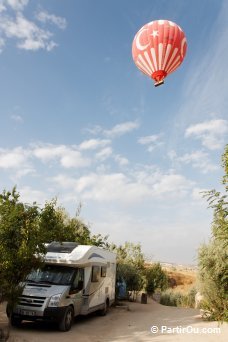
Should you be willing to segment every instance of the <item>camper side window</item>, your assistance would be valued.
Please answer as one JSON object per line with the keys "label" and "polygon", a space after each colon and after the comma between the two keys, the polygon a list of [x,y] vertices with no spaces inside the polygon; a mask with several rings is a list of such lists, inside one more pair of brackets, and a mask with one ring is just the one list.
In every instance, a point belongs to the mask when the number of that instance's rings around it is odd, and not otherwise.
{"label": "camper side window", "polygon": [[101,277],[106,277],[107,267],[106,266],[102,266],[101,269]]}
{"label": "camper side window", "polygon": [[100,277],[100,272],[101,272],[100,270],[100,266],[93,266],[92,269],[92,277],[91,282],[98,282]]}

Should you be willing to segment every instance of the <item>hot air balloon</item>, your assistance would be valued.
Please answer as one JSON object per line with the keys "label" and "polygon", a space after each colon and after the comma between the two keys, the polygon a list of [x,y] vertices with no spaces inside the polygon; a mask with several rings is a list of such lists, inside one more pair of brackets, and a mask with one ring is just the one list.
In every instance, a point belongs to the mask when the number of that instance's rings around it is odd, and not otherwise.
{"label": "hot air balloon", "polygon": [[158,20],[147,23],[139,30],[135,36],[132,45],[132,53],[133,59],[136,65],[142,72],[150,77],[155,81],[154,85],[157,86],[164,83],[165,77],[177,69],[182,62],[185,56],[187,48],[187,41],[184,33],[180,26],[169,20]]}

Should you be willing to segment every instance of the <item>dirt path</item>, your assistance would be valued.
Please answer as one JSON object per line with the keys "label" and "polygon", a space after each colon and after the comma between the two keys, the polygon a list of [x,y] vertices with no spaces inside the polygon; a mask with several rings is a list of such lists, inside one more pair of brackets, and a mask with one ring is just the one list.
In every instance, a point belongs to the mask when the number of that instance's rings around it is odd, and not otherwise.
{"label": "dirt path", "polygon": [[[39,323],[25,322],[20,329],[12,329],[11,334],[10,342],[70,342],[74,341],[81,342],[126,342],[130,341],[141,342],[145,342],[149,341],[156,342],[189,342],[194,340],[194,342],[224,342],[228,341],[228,324],[223,324],[220,328],[220,334],[218,331],[218,324],[215,322],[206,322],[201,319],[199,314],[199,310],[170,307],[163,306],[151,300],[147,304],[133,303],[129,303],[130,311],[120,308],[112,308],[106,317],[101,317],[93,315],[76,319],[71,331],[64,333],[57,331],[55,326],[49,324]],[[152,326],[156,328],[157,327],[159,331],[152,333],[151,330]],[[166,325],[168,330],[164,331]],[[171,328],[175,328],[174,332]],[[187,333],[184,329],[187,329]]]}

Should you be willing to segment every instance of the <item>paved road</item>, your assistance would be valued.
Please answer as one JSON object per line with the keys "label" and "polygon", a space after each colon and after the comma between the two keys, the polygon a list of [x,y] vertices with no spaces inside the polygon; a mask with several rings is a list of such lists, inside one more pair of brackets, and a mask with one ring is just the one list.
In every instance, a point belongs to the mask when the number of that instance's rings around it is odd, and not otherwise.
{"label": "paved road", "polygon": [[[153,301],[149,301],[148,304],[133,303],[129,303],[130,311],[120,308],[112,308],[106,317],[101,317],[94,315],[88,317],[76,318],[75,323],[70,331],[65,333],[57,331],[55,326],[50,324],[27,322],[23,323],[22,327],[18,329],[12,328],[10,342],[70,342],[74,341],[81,342],[146,342],[150,341],[155,342],[191,342],[227,342],[228,340],[228,324],[223,324],[220,328],[219,334],[217,322],[204,322],[200,317],[199,310],[163,306]],[[151,327],[153,327],[154,333],[151,332]]]}

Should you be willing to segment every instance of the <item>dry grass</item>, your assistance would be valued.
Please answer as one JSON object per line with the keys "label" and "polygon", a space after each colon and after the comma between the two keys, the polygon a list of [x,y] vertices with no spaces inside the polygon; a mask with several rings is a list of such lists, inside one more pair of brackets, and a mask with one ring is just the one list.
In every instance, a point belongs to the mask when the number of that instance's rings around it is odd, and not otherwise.
{"label": "dry grass", "polygon": [[196,271],[192,270],[175,270],[166,268],[166,270],[165,270],[169,278],[175,279],[176,283],[176,286],[174,287],[174,291],[182,292],[183,293],[187,293],[190,289],[196,285],[196,275],[197,277]]}
{"label": "dry grass", "polygon": [[[184,294],[187,294],[192,288],[196,286],[197,271],[195,267],[190,268],[183,266],[176,265],[175,267],[170,265],[162,265],[163,272],[164,270],[170,279],[175,279],[176,285],[173,289],[176,292],[180,292]],[[145,267],[148,268],[150,267],[154,264],[150,262],[146,262],[148,263],[145,263]]]}

